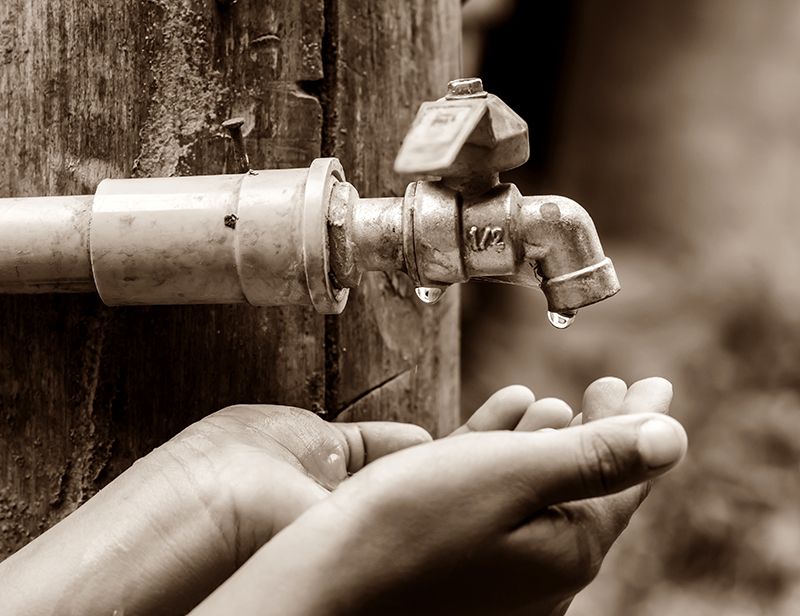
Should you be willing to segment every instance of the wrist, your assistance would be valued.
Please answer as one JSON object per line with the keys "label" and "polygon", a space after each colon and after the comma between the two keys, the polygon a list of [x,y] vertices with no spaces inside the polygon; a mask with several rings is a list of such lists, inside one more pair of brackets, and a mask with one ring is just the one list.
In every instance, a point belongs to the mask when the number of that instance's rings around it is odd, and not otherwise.
{"label": "wrist", "polygon": [[79,509],[0,565],[0,584],[3,609],[22,614],[77,613],[88,615],[119,612],[157,614],[184,613],[210,593],[235,567],[232,563],[227,570],[216,556],[227,549],[205,487],[187,477],[164,451],[156,450],[126,471]]}
{"label": "wrist", "polygon": [[[279,533],[256,553],[193,612],[191,616],[212,616],[225,613],[233,613],[243,616],[263,614],[263,606],[268,604],[272,613],[290,616],[356,616],[369,613],[362,609],[364,592],[369,589],[369,573],[364,570],[370,565],[353,556],[351,546],[364,542],[362,531],[350,517],[337,517],[339,512],[326,501],[316,505]],[[337,520],[336,525],[329,522],[334,516]]]}

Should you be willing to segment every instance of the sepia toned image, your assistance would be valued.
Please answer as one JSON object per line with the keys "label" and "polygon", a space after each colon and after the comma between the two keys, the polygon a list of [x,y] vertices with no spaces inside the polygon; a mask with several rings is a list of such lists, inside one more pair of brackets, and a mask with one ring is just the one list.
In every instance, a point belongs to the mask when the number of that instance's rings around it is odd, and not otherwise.
{"label": "sepia toned image", "polygon": [[800,163],[800,3],[790,0],[3,0],[0,4],[0,499],[0,616],[269,615],[794,616],[800,613],[800,251],[800,209],[795,205]]}

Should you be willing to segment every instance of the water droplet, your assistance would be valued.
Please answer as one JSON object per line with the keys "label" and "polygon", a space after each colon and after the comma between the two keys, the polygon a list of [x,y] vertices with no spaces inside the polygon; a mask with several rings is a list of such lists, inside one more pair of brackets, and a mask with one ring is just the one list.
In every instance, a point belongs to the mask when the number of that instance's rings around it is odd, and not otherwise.
{"label": "water droplet", "polygon": [[548,311],[547,316],[551,325],[558,329],[567,329],[574,321],[576,316],[576,312],[567,312],[561,313]]}
{"label": "water droplet", "polygon": [[444,293],[443,289],[439,287],[417,287],[415,290],[418,297],[421,301],[427,304],[434,304],[440,300]]}

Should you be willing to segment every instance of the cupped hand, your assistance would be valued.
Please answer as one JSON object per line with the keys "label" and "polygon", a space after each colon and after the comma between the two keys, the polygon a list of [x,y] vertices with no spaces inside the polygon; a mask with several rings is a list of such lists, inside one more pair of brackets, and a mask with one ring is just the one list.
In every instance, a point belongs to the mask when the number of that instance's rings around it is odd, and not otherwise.
{"label": "cupped hand", "polygon": [[215,562],[237,567],[276,533],[293,521],[304,511],[325,497],[349,476],[377,458],[410,446],[431,441],[431,436],[417,425],[390,422],[328,423],[309,411],[291,407],[264,405],[237,405],[217,412],[190,426],[139,463],[157,470],[160,465],[190,483],[206,500],[205,513],[213,517],[220,536],[220,550],[212,556]]}
{"label": "cupped hand", "polygon": [[586,390],[581,417],[565,430],[547,430],[570,424],[571,413],[564,403],[550,399],[535,402],[520,389],[501,392],[483,408],[453,437],[399,452],[366,467],[276,536],[196,610],[196,614],[255,613],[297,614],[516,613],[550,616],[564,612],[575,593],[594,577],[606,553],[647,492],[648,481],[672,468],[686,453],[686,435],[678,423],[660,414],[668,409],[672,387],[661,378],[637,382],[629,389],[618,379],[601,379]]}
{"label": "cupped hand", "polygon": [[310,412],[285,406],[241,405],[224,409],[195,423],[139,461],[71,515],[0,565],[0,602],[4,612],[21,615],[164,614],[187,613],[276,533],[321,499],[349,475],[378,457],[432,439],[425,430],[413,425],[389,422],[327,423]]}

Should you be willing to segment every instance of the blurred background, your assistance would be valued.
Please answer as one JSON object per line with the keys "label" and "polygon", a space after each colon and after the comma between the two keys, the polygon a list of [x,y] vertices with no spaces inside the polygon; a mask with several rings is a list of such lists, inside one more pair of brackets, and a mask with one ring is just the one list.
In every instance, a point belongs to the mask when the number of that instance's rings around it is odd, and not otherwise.
{"label": "blurred background", "polygon": [[579,409],[582,389],[598,376],[613,374],[631,382],[650,375],[664,375],[675,384],[674,414],[690,432],[690,454],[681,467],[659,484],[610,555],[596,581],[574,603],[569,616],[799,615],[800,605],[800,241],[800,2],[793,0],[551,0],[470,0],[464,7],[464,75],[481,75],[487,90],[500,96],[530,123],[532,155],[528,165],[507,175],[526,194],[563,194],[580,202],[593,216],[608,256],[613,258],[624,290],[615,298],[581,311],[571,329],[558,332],[546,322],[544,298],[537,292],[489,284],[465,286],[462,346],[464,411],[473,410],[500,385],[526,384],[540,396],[560,396]]}

